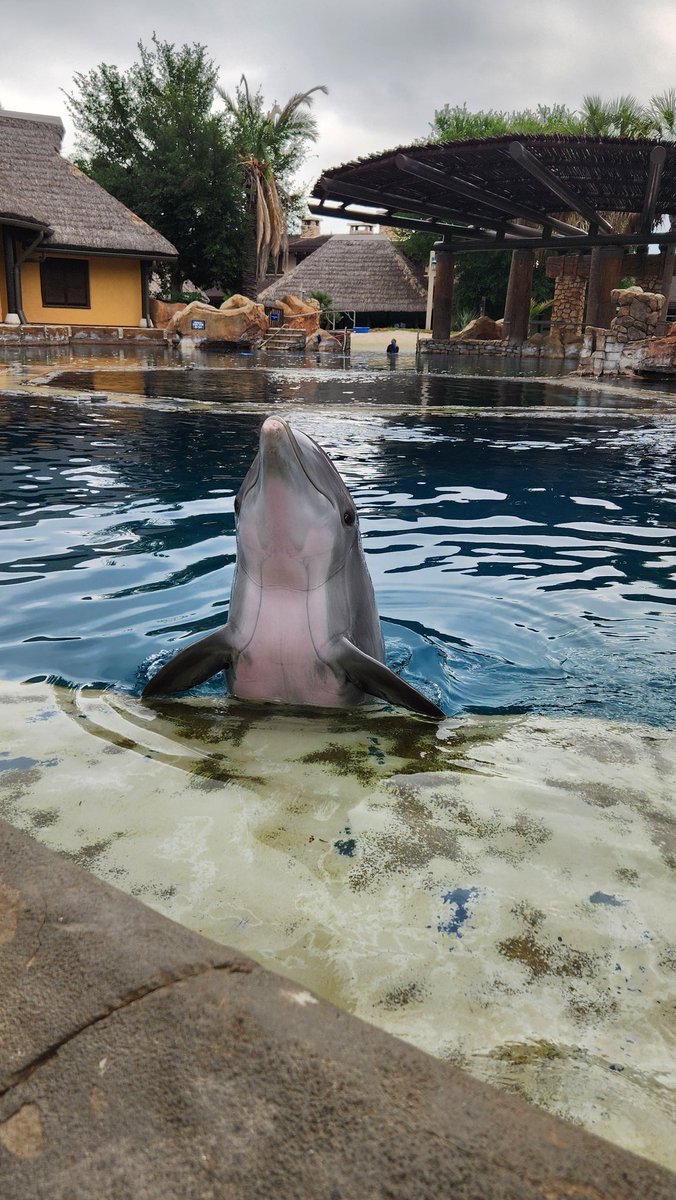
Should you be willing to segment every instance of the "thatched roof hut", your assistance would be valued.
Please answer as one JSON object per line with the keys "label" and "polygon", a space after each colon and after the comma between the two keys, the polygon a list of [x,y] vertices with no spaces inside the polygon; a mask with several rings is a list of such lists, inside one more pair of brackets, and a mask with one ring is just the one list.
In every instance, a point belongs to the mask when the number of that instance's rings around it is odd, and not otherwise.
{"label": "thatched roof hut", "polygon": [[379,234],[333,235],[294,268],[266,288],[259,296],[260,302],[267,304],[274,302],[286,293],[304,297],[315,291],[326,292],[331,298],[334,309],[356,312],[358,323],[381,325],[403,322],[412,325],[423,325],[427,298],[422,275],[396,248],[387,236]]}
{"label": "thatched roof hut", "polygon": [[46,230],[41,245],[46,250],[64,250],[128,255],[156,259],[174,259],[177,252],[170,242],[59,154],[64,131],[59,117],[23,114],[0,110],[0,223],[20,228],[32,228]]}

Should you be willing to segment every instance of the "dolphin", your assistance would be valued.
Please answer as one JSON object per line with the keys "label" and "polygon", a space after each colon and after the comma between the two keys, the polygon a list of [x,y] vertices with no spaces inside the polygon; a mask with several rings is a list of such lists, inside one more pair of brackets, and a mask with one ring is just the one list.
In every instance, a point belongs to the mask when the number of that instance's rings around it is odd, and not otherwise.
{"label": "dolphin", "polygon": [[326,452],[313,439],[276,417],[267,418],[261,428],[258,452],[235,498],[237,554],[227,625],[184,649],[150,678],[142,693],[143,699],[187,690],[223,670],[231,695],[246,700],[341,708],[356,705],[367,696],[377,697],[435,719],[444,718],[443,710],[385,666],[383,640],[373,587],[362,548],[355,503]]}

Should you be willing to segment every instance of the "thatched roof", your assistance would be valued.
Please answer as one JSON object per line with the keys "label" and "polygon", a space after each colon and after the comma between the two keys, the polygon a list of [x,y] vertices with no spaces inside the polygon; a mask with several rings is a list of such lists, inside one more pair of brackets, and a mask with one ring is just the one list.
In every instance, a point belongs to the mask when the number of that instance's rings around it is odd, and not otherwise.
{"label": "thatched roof", "polygon": [[[368,219],[408,228],[431,229],[456,249],[490,248],[490,240],[500,236],[502,248],[509,249],[522,243],[537,247],[578,242],[582,249],[597,244],[642,244],[663,214],[676,211],[676,143],[643,138],[629,138],[510,134],[492,138],[415,144],[349,162],[325,172],[312,192],[320,202],[309,206],[312,213],[354,220]],[[642,214],[641,229],[632,232],[607,228],[606,213]],[[578,213],[588,224],[588,235],[559,219],[567,211]],[[357,205],[370,211],[384,209],[382,216],[355,210]],[[526,235],[514,222],[527,222]],[[667,232],[662,240],[673,241],[676,235]],[[341,202],[339,211],[331,206],[331,201]]]}
{"label": "thatched roof", "polygon": [[426,307],[426,290],[415,269],[384,235],[334,235],[298,265],[259,294],[259,302],[269,303],[281,298],[284,294],[303,295],[319,290],[330,294],[334,308],[367,312],[423,312]]}
{"label": "thatched roof", "polygon": [[310,254],[313,253],[327,242],[331,235],[327,234],[322,235],[320,234],[313,237],[303,236],[295,237],[289,239],[288,248],[290,254],[295,255],[297,263]]}
{"label": "thatched roof", "polygon": [[48,231],[42,245],[48,249],[66,249],[80,252],[95,251],[152,258],[175,258],[177,253],[172,244],[62,156],[60,150],[64,129],[59,119],[35,114],[19,114],[0,110],[0,223],[34,226]]}

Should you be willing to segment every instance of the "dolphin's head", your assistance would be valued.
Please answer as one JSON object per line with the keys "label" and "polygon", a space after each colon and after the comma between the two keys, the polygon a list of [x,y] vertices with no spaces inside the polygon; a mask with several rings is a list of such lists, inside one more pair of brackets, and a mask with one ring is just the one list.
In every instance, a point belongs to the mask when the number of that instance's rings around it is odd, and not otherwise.
{"label": "dolphin's head", "polygon": [[269,416],[261,428],[258,452],[235,499],[238,543],[238,563],[252,581],[261,586],[303,590],[319,587],[340,569],[348,555],[359,543],[358,521],[353,501],[339,474],[324,451],[309,437],[299,431],[292,431],[285,421]]}

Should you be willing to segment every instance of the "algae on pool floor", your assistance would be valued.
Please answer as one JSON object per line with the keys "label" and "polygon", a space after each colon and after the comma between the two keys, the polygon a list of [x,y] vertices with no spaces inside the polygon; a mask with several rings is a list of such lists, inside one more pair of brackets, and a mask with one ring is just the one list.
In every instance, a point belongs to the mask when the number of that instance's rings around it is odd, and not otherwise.
{"label": "algae on pool floor", "polygon": [[173,918],[245,952],[362,1017],[495,1084],[670,1167],[676,1166],[673,1027],[676,986],[674,911],[676,734],[638,726],[583,719],[469,718],[434,726],[369,707],[356,714],[310,714],[204,698],[172,702],[149,710],[127,694],[6,685],[0,687],[1,740],[13,750],[0,755],[0,815]]}

